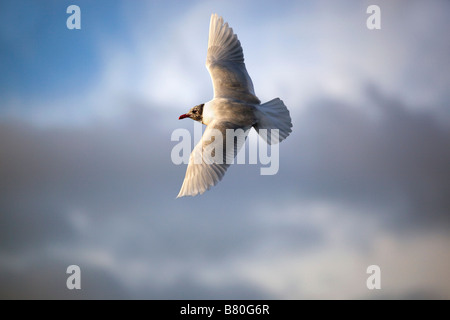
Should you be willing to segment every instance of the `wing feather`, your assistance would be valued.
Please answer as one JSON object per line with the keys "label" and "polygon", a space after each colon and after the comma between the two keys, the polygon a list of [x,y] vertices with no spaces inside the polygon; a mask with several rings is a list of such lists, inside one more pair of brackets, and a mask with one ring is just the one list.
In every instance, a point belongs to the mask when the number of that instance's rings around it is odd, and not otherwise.
{"label": "wing feather", "polygon": [[223,18],[218,16],[216,13],[211,16],[206,66],[212,79],[214,90],[214,98],[226,98],[248,102],[254,104],[259,104],[260,100],[256,96],[254,90],[252,81],[245,67],[243,51],[239,40],[227,23],[224,23]]}
{"label": "wing feather", "polygon": [[[243,128],[230,122],[226,122],[213,121],[207,127],[201,139],[194,148],[191,154],[184,181],[177,197],[192,196],[203,193],[210,188],[218,183],[224,176],[231,162],[237,154],[243,145],[247,136],[248,132],[251,127]],[[233,149],[227,153],[226,147],[227,143],[227,129],[243,129],[241,133],[237,138],[233,138]],[[216,149],[211,147],[211,142],[216,140],[217,132],[220,132],[220,137],[222,140],[222,144],[214,145],[218,148],[222,148],[222,157],[215,155]]]}

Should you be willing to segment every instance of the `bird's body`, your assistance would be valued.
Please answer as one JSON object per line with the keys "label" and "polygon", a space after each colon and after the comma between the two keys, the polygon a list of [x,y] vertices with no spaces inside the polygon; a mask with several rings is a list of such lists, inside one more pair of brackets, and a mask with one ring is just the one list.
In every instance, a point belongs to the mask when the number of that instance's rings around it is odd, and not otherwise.
{"label": "bird's body", "polygon": [[213,121],[229,121],[241,126],[252,126],[256,121],[255,112],[256,108],[254,105],[241,101],[234,101],[229,99],[223,98],[216,98],[206,103],[205,103],[203,111],[203,119],[202,123],[207,125]]}
{"label": "bird's body", "polygon": [[[188,117],[207,125],[201,141],[197,144],[191,154],[185,178],[178,197],[201,194],[219,182],[225,173],[231,162],[244,143],[249,130],[253,127],[259,132],[263,129],[271,130],[277,129],[279,133],[276,141],[272,141],[271,136],[261,135],[270,144],[277,143],[287,137],[291,131],[292,124],[289,112],[283,102],[277,98],[262,104],[255,94],[252,82],[245,67],[242,48],[239,41],[231,28],[216,13],[211,16],[206,66],[210,73],[214,88],[214,97],[211,101],[194,107],[188,113],[181,115],[180,119]],[[217,137],[221,139],[223,150],[215,150],[211,152],[210,147]],[[230,130],[237,133],[238,139],[226,137]],[[232,144],[231,148],[227,149],[226,146]],[[219,151],[222,156],[217,156]]]}

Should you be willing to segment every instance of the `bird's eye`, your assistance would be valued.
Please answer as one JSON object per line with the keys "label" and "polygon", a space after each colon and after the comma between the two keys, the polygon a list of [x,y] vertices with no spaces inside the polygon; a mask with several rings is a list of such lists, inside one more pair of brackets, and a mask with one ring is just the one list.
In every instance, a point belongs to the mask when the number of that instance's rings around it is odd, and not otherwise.
{"label": "bird's eye", "polygon": [[194,115],[196,112],[197,114],[197,110],[193,110]]}

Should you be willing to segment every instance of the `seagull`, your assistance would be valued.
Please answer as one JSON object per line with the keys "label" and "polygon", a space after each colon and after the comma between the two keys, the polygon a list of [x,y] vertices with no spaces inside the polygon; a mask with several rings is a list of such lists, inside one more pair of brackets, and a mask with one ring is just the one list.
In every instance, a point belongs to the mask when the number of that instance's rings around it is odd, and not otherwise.
{"label": "seagull", "polygon": [[[289,112],[283,101],[277,98],[262,104],[255,94],[252,81],[245,67],[243,50],[237,36],[225,21],[216,14],[211,14],[206,64],[213,83],[214,95],[213,99],[208,102],[197,105],[192,108],[185,114],[181,115],[179,119],[190,118],[207,126],[201,139],[192,151],[184,180],[177,198],[185,196],[194,196],[202,194],[220,181],[236,155],[244,143],[249,131],[253,127],[268,144],[274,144],[282,141],[291,133],[292,124]],[[240,133],[235,137],[226,136],[229,130]],[[211,148],[214,142],[222,142],[222,148]],[[274,129],[277,134],[266,134]],[[224,147],[231,144],[230,148]]]}

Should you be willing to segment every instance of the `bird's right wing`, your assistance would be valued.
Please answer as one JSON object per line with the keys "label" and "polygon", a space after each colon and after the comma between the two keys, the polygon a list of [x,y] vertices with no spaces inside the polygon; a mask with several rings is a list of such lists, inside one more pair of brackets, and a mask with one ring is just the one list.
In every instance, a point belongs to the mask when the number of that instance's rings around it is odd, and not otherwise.
{"label": "bird's right wing", "polygon": [[203,193],[211,187],[217,184],[223,177],[229,166],[245,142],[248,132],[251,127],[242,128],[230,122],[223,122],[213,121],[207,127],[201,139],[192,151],[184,180],[180,191],[177,197],[192,196]]}
{"label": "bird's right wing", "polygon": [[226,98],[239,100],[259,105],[260,101],[255,95],[252,81],[245,67],[243,51],[237,36],[224,20],[216,14],[211,15],[206,65],[212,79],[214,90],[214,98]]}

